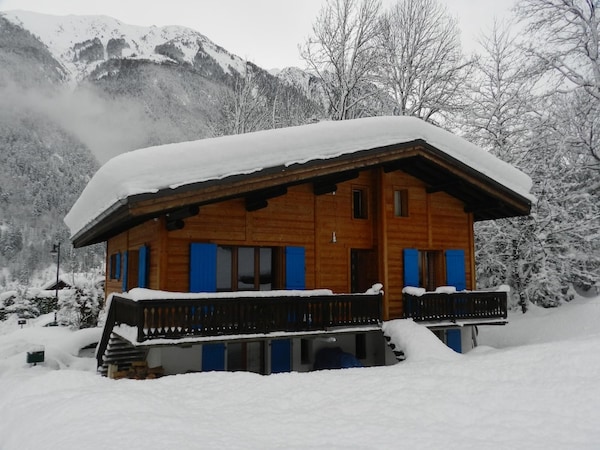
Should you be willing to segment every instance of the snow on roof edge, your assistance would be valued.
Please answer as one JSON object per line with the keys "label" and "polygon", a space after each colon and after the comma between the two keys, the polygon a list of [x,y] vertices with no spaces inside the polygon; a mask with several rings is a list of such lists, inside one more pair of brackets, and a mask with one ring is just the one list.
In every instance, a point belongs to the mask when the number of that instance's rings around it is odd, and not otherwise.
{"label": "snow on roof edge", "polygon": [[71,232],[72,239],[94,223],[100,216],[104,216],[119,203],[134,195],[151,193],[196,183],[222,179],[235,175],[250,174],[270,168],[330,159],[364,150],[421,140],[492,179],[508,189],[533,202],[534,198],[530,193],[532,182],[530,177],[512,166],[462,138],[415,117],[397,116],[382,116],[344,121],[329,121],[306,125],[150,147],[122,154],[111,159],[98,170],[64,219]]}

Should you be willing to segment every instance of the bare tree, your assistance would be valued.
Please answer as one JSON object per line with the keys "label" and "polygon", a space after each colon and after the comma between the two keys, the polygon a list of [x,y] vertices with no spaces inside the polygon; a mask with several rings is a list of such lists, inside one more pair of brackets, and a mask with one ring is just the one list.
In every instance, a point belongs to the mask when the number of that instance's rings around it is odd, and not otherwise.
{"label": "bare tree", "polygon": [[364,105],[367,100],[379,92],[371,87],[375,77],[375,68],[379,65],[378,37],[380,30],[380,4],[378,0],[328,0],[313,26],[313,34],[301,49],[301,55],[310,70],[314,72],[322,82],[330,117],[335,120],[351,119],[365,115]]}
{"label": "bare tree", "polygon": [[468,74],[471,63],[463,58],[460,42],[460,33],[457,23],[437,0],[400,0],[383,16],[380,43],[384,56],[380,72],[380,82],[395,101],[395,114],[416,116],[431,122],[437,114],[443,114],[454,110],[460,102],[461,89]]}
{"label": "bare tree", "polygon": [[600,0],[521,0],[517,6],[517,12],[521,18],[528,26],[528,30],[532,38],[530,52],[537,57],[546,65],[560,75],[561,81],[567,80],[571,86],[582,88],[593,97],[600,101],[600,18],[597,13],[600,8]]}
{"label": "bare tree", "polygon": [[231,87],[225,87],[220,91],[218,101],[218,112],[209,125],[213,136],[219,136],[245,133],[270,128],[271,120],[271,109],[268,102],[266,89],[257,83],[256,75],[251,67],[247,63],[245,73],[234,77]]}
{"label": "bare tree", "polygon": [[532,64],[527,56],[519,47],[516,41],[516,33],[512,32],[508,24],[495,22],[489,33],[480,37],[481,52],[474,63],[472,76],[466,86],[465,99],[466,107],[460,115],[468,137],[471,141],[476,142],[502,159],[519,167],[521,158],[527,150],[532,130],[532,120],[528,120],[528,116],[538,116],[539,103],[536,99],[534,91],[541,76],[536,66]]}

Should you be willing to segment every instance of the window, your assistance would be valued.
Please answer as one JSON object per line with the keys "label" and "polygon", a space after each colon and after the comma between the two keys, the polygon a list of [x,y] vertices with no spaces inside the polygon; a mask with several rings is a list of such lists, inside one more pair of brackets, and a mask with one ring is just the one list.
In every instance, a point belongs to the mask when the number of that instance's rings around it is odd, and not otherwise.
{"label": "window", "polygon": [[353,213],[353,218],[360,219],[366,219],[368,216],[367,193],[366,189],[362,188],[353,188],[352,191]]}
{"label": "window", "polygon": [[121,274],[120,273],[121,254],[119,253],[115,253],[110,256],[110,279],[116,279],[116,280],[120,279]]}
{"label": "window", "polygon": [[443,277],[443,266],[442,251],[419,251],[419,277],[420,279],[419,286],[423,287],[428,291],[432,291],[444,284]]}
{"label": "window", "polygon": [[276,262],[280,252],[276,249],[268,247],[248,247],[218,246],[217,251],[217,291],[269,290],[279,285],[276,278]]}
{"label": "window", "polygon": [[394,190],[394,217],[408,217],[408,189],[402,189],[400,190]]}
{"label": "window", "polygon": [[[127,264],[126,269],[127,271],[124,290],[129,291],[129,290],[139,286],[138,280],[139,272],[139,250],[128,250],[126,253],[127,260]],[[125,266],[122,267],[125,269]]]}

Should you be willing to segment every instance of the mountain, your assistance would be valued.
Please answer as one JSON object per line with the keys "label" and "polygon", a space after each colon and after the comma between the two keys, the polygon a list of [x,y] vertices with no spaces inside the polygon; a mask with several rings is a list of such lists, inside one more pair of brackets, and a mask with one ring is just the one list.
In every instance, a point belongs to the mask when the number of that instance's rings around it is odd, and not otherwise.
{"label": "mountain", "polygon": [[173,62],[194,65],[205,60],[212,60],[210,64],[216,64],[222,72],[244,71],[245,61],[215,44],[202,34],[189,28],[176,26],[158,27],[147,27],[128,25],[108,16],[55,16],[24,11],[9,11],[1,14],[11,23],[28,31],[38,38],[47,48],[55,60],[61,63],[69,80],[82,80],[108,61],[116,59],[143,60],[159,63]]}
{"label": "mountain", "polygon": [[[26,283],[34,271],[45,267],[53,261],[48,252],[54,242],[62,242],[66,250],[60,267],[80,271],[102,262],[103,247],[75,250],[68,246],[68,232],[61,220],[99,165],[116,155],[136,148],[203,138],[216,135],[305,123],[323,115],[317,88],[310,76],[295,69],[284,69],[277,77],[225,50],[200,33],[185,27],[143,27],[128,25],[107,16],[54,16],[23,11],[0,12],[0,187],[0,267],[9,268],[0,273],[0,287],[16,279]],[[234,123],[231,112],[248,106],[248,101],[254,105],[255,116],[245,124]]]}

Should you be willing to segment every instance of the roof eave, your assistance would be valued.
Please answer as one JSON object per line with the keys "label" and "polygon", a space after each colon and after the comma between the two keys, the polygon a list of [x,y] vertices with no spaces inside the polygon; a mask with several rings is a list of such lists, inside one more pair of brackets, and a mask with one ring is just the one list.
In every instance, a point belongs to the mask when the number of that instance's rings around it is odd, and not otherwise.
{"label": "roof eave", "polygon": [[[408,149],[422,149],[439,159],[462,175],[467,175],[489,187],[488,191],[501,193],[504,198],[510,200],[511,205],[506,205],[490,216],[474,214],[474,221],[528,215],[531,208],[531,200],[422,140],[418,139],[409,142],[383,147],[368,149],[324,160],[318,159],[286,166],[277,166],[246,174],[240,174],[224,178],[186,184],[176,188],[164,188],[152,193],[139,194],[119,200],[70,238],[76,248],[105,241],[111,237],[146,221],[163,215],[169,211],[165,209],[135,211],[136,207],[150,201],[156,201],[171,197],[182,196],[181,203],[178,207],[194,204],[200,205],[222,201],[246,195],[254,190],[253,185],[272,177],[273,182],[272,186],[291,186],[309,182],[319,176],[328,175],[319,172],[318,168],[335,170],[342,163],[356,162],[357,169],[363,170],[380,166],[390,162],[383,158],[388,151],[400,152],[394,161],[400,161],[416,155]],[[215,190],[215,195],[203,202],[185,200],[187,194],[209,189]],[[226,185],[239,187],[229,191],[220,189]],[[371,160],[364,160],[364,155],[372,156]],[[353,165],[347,163],[347,170]]]}

